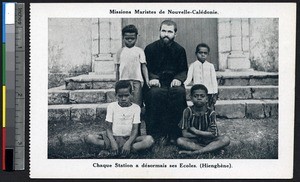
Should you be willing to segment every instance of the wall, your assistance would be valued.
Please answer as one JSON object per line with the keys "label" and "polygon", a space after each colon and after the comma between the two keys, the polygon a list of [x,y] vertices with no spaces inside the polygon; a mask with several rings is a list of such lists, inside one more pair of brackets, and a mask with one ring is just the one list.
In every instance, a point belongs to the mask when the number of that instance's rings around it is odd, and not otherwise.
{"label": "wall", "polygon": [[250,42],[250,57],[251,67],[256,70],[265,71],[269,71],[278,72],[278,41],[279,37],[278,32],[278,18],[259,18],[257,19],[250,19],[250,35],[251,33]]}
{"label": "wall", "polygon": [[[103,31],[106,25],[110,27],[109,30],[116,28],[113,26],[120,24],[118,19],[112,20],[108,19],[64,18],[50,18],[48,22],[49,27],[48,31],[49,59],[48,66],[49,70],[49,87],[54,87],[64,84],[64,78],[67,77],[82,74],[86,74],[92,70],[92,66],[97,54],[113,54],[121,44],[121,32],[117,33],[110,33],[107,31]],[[258,18],[260,19],[242,19],[242,37],[243,35],[242,47],[247,57],[251,62],[251,67],[257,70],[268,71],[278,71],[278,19],[274,19],[270,18],[266,19]],[[191,43],[196,40],[193,44],[190,49],[187,49],[188,61],[194,60],[194,48],[196,44],[201,41],[208,42],[214,50],[218,50],[219,55],[215,52],[211,52],[211,56],[219,63],[219,69],[226,69],[226,60],[231,48],[230,41],[231,34],[228,25],[229,19],[218,19],[218,21],[211,19],[175,19],[178,23],[179,32],[176,40],[189,47]],[[137,44],[143,48],[150,42],[144,38],[152,38],[154,40],[158,39],[158,30],[161,19],[123,19],[123,26],[130,23],[136,24],[139,29],[140,33]],[[192,36],[188,38],[186,37],[192,34],[186,32],[197,32],[205,27],[207,35]],[[107,35],[111,41],[109,45],[105,46],[107,42],[105,38]],[[197,29],[190,27],[197,25]],[[158,26],[154,26],[153,20]],[[207,25],[212,25],[208,29]],[[218,22],[218,27],[215,26]],[[245,39],[250,39],[250,42]],[[110,50],[105,49],[110,48]]]}
{"label": "wall", "polygon": [[63,80],[66,76],[80,74],[83,72],[88,72],[91,68],[92,52],[92,19],[76,18],[50,18],[48,21],[48,66],[49,78],[56,77],[51,74],[55,74],[59,73],[59,76],[55,79],[54,83],[50,83],[51,87],[56,86],[63,84]]}

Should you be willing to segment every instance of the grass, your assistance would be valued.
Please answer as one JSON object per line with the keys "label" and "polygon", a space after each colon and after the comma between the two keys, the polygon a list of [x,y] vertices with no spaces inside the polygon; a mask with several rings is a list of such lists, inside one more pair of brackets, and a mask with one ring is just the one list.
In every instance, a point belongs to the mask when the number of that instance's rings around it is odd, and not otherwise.
{"label": "grass", "polygon": [[[161,146],[157,143],[150,149],[136,154],[132,154],[126,158],[137,159],[186,159],[190,158],[207,159],[278,159],[278,119],[272,118],[268,118],[266,119],[219,119],[217,124],[219,128],[220,134],[225,134],[230,137],[231,141],[230,145],[221,150],[205,154],[190,156],[183,156],[178,154],[179,149],[176,145]],[[71,122],[66,123],[54,123],[49,126],[48,139],[48,159],[93,159],[98,158],[99,149],[93,148],[88,149],[81,141],[82,136],[89,133],[97,133],[97,131],[103,131],[106,126],[104,122],[89,122],[85,123]]]}

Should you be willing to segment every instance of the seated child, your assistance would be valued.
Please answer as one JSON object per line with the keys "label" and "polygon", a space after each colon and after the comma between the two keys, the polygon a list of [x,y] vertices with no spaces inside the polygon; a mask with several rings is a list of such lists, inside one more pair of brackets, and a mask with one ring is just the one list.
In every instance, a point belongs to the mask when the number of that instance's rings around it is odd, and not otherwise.
{"label": "seated child", "polygon": [[186,81],[184,82],[185,86],[189,85],[193,80],[193,85],[197,84],[201,84],[205,85],[208,90],[208,106],[212,109],[213,109],[217,99],[218,87],[216,74],[215,69],[213,64],[207,61],[207,58],[209,54],[210,50],[209,46],[205,43],[201,43],[197,45],[195,53],[197,58],[197,60],[190,65],[189,68]]}
{"label": "seated child", "polygon": [[116,96],[118,101],[109,104],[107,109],[106,120],[108,123],[108,127],[105,134],[97,135],[88,135],[84,141],[88,144],[93,144],[98,146],[103,149],[110,149],[111,151],[110,155],[114,156],[120,154],[126,156],[132,151],[137,151],[149,148],[153,145],[154,141],[152,136],[148,135],[138,136],[138,130],[140,122],[140,114],[141,110],[139,106],[135,104],[130,101],[130,97],[132,92],[132,88],[130,82],[125,80],[120,80],[122,81],[117,82],[115,88]]}
{"label": "seated child", "polygon": [[177,141],[178,146],[187,150],[179,151],[180,154],[186,154],[190,155],[195,154],[200,154],[217,150],[229,145],[230,141],[227,136],[219,136],[217,127],[216,122],[216,113],[211,109],[207,107],[208,97],[208,91],[205,85],[197,84],[191,87],[191,99],[194,105],[186,108],[183,113],[183,117],[179,124],[179,126],[182,130],[183,137],[178,138]]}

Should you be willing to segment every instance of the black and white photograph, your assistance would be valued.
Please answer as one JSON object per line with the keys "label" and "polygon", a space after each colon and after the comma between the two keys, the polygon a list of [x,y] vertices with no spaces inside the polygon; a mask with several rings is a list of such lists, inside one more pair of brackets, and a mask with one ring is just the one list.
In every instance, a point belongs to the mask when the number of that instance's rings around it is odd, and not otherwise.
{"label": "black and white photograph", "polygon": [[[163,7],[139,3],[136,8],[119,4],[70,4],[62,6],[55,4],[37,4],[31,4],[31,14],[43,16],[31,16],[31,95],[30,164],[33,177],[50,177],[54,174],[39,170],[37,163],[41,158],[57,172],[64,166],[71,166],[66,173],[58,172],[55,177],[79,177],[98,178],[117,177],[134,178],[138,177],[177,178],[206,178],[217,177],[210,170],[214,169],[222,177],[248,177],[247,168],[258,172],[256,177],[282,176],[278,174],[271,174],[270,170],[279,170],[281,164],[291,162],[293,150],[293,97],[286,99],[288,95],[294,95],[292,83],[285,79],[293,76],[295,59],[293,43],[295,36],[293,13],[283,16],[276,15],[274,10],[262,12],[257,9],[254,14],[242,11],[256,5],[237,5],[231,4],[236,13],[220,4],[161,4]],[[284,40],[280,32],[285,32],[292,41]],[[293,6],[285,5],[282,11],[293,10]],[[287,27],[281,24],[290,19],[291,24]],[[292,174],[288,167],[282,175]],[[204,176],[198,176],[200,171],[208,173]],[[271,4],[276,9],[280,9],[277,5]],[[287,136],[283,142],[283,135]],[[179,176],[184,171],[185,175]]]}
{"label": "black and white photograph", "polygon": [[[199,151],[187,158],[278,159],[278,18],[203,18],[159,19],[155,18],[85,19],[71,19],[49,18],[48,27],[49,90],[48,97],[49,108],[48,113],[48,158],[94,158],[109,157],[144,158],[148,159],[157,158],[177,159],[188,156],[179,154],[184,150]],[[127,156],[122,156],[122,147],[131,136],[133,127],[132,122],[126,135],[114,131],[114,126],[111,131],[125,140],[117,142],[120,154],[113,154],[112,143],[106,133],[109,126],[107,108],[109,104],[116,102],[122,107],[116,86],[116,80],[127,80],[130,84],[132,97],[130,101],[140,106],[139,119],[136,133]],[[196,121],[192,126],[197,130],[207,132],[199,135],[199,139],[204,139],[214,143],[205,148],[193,140],[198,136],[184,137],[181,130],[190,130],[189,126],[179,127],[180,122],[191,122]],[[196,96],[191,93],[192,86],[201,84],[207,88],[206,106],[202,109],[203,104],[198,105]],[[131,152],[137,144],[146,148],[145,152]],[[202,112],[208,115],[203,121],[193,116]],[[171,83],[174,79],[179,80],[179,84],[173,87]],[[171,74],[169,80],[163,78],[167,71]],[[147,75],[143,75],[142,64],[147,68]],[[138,141],[138,136],[144,136],[145,141]],[[160,85],[150,85],[157,79]],[[188,131],[189,134],[197,135],[197,131]],[[208,103],[210,99],[215,99],[214,103]],[[130,121],[134,122],[134,116],[130,116]],[[143,91],[141,84],[147,85]],[[121,116],[111,115],[115,119]],[[124,53],[117,53],[122,48]],[[135,67],[135,60],[140,59]],[[133,52],[126,54],[131,48]],[[127,107],[133,104],[128,102]],[[132,112],[127,110],[125,114]]]}

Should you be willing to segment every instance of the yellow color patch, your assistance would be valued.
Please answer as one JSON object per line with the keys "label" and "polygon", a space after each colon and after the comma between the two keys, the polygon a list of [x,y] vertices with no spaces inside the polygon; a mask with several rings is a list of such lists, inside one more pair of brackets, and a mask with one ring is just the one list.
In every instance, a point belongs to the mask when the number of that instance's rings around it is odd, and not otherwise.
{"label": "yellow color patch", "polygon": [[3,86],[2,89],[2,126],[3,128],[6,127],[6,86]]}

